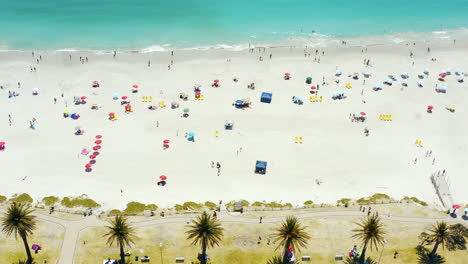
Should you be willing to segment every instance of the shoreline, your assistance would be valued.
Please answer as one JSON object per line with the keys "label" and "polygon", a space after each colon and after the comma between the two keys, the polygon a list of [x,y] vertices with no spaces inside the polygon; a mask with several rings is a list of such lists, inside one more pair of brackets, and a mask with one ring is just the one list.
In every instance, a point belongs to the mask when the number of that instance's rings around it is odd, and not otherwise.
{"label": "shoreline", "polygon": [[239,51],[244,51],[249,49],[249,47],[256,48],[268,48],[272,49],[283,48],[303,48],[307,47],[314,48],[332,48],[341,47],[341,41],[345,41],[351,43],[346,47],[365,47],[400,44],[413,42],[420,43],[447,41],[453,41],[454,39],[462,41],[468,40],[468,28],[462,27],[463,28],[424,32],[389,33],[380,35],[371,35],[344,37],[314,33],[312,37],[289,37],[285,39],[266,42],[250,42],[234,44],[215,44],[206,46],[186,47],[170,44],[160,44],[145,46],[138,48],[84,48],[66,47],[51,49],[36,49],[30,48],[20,49],[10,48],[7,46],[0,46],[0,52],[29,52],[33,50],[38,52],[55,53],[64,53],[87,52],[99,55],[103,55],[112,54],[115,50],[119,53],[154,53],[176,51],[203,51],[216,50]]}

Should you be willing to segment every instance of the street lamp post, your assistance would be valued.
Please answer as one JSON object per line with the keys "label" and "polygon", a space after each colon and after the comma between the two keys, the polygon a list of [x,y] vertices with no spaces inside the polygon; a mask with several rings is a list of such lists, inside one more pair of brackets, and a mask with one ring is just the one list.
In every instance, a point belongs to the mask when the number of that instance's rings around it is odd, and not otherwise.
{"label": "street lamp post", "polygon": [[160,244],[158,245],[160,245],[161,259],[161,264],[163,264],[163,250],[162,252],[163,248],[163,244],[161,241]]}
{"label": "street lamp post", "polygon": [[379,257],[378,264],[380,264],[380,261],[384,250],[385,246],[388,242],[389,241],[385,238],[383,239],[384,243],[384,244],[382,248],[381,253]]}

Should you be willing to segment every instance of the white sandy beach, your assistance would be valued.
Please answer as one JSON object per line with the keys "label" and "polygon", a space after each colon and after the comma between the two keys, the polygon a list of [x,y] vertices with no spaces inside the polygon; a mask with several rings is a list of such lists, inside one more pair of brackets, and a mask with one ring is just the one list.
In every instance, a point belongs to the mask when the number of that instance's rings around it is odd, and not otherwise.
{"label": "white sandy beach", "polygon": [[[0,153],[0,194],[9,195],[25,191],[37,199],[49,195],[70,196],[85,193],[108,208],[123,208],[130,200],[167,206],[191,200],[197,202],[240,199],[290,202],[298,204],[310,199],[316,203],[333,202],[343,197],[357,198],[377,193],[385,193],[393,197],[414,196],[431,204],[438,201],[429,177],[434,172],[446,169],[455,202],[466,203],[468,199],[465,163],[468,159],[467,119],[468,81],[458,83],[454,71],[458,68],[468,72],[468,44],[461,42],[443,42],[370,46],[363,54],[360,47],[345,46],[325,49],[325,56],[320,56],[320,63],[314,62],[315,49],[307,51],[312,56],[304,58],[304,48],[267,48],[265,52],[217,50],[176,50],[173,59],[169,52],[141,53],[118,53],[115,60],[112,55],[80,52],[37,52],[33,58],[30,52],[0,52],[0,59],[0,110],[0,141],[6,141],[6,150]],[[90,173],[84,171],[89,158],[79,153],[85,147],[92,148],[97,134],[103,135],[102,148]],[[383,91],[373,91],[372,87],[390,74],[409,72],[408,86],[402,90],[401,77],[391,86],[384,85]],[[444,83],[449,88],[446,94],[436,93],[437,73],[446,68],[453,70]],[[319,96],[323,96],[323,102],[308,101],[310,86],[304,82],[307,76],[313,77],[313,85],[320,84]],[[126,114],[119,101],[112,100],[112,93],[129,96],[134,113]],[[152,111],[146,108],[151,104],[142,102],[142,96],[153,96],[153,105],[164,100],[169,106]],[[237,109],[231,105],[236,99],[252,99],[252,108],[244,110]],[[269,162],[266,175],[254,174],[256,159]],[[363,123],[350,122],[349,113],[366,112],[368,119]],[[422,88],[417,86],[417,74],[427,68],[431,71]],[[193,86],[200,82],[205,101],[194,101]],[[347,75],[366,71],[373,73],[364,86],[362,74],[357,81]],[[345,100],[331,100],[332,93],[346,90],[350,93]],[[272,104],[260,103],[261,92],[273,92]],[[73,96],[88,96],[86,105],[73,105]],[[77,120],[62,117],[64,109],[82,116]],[[163,187],[155,185],[160,175],[168,175],[168,184]],[[190,131],[196,132],[196,142],[188,142],[184,134]],[[223,130],[225,120],[234,120],[233,131]],[[334,83],[336,67],[343,71],[339,84]],[[292,104],[292,96],[300,96],[304,101],[303,105]],[[85,129],[84,135],[76,136],[73,129],[79,125]],[[190,117],[181,119],[182,108],[190,107]],[[380,121],[380,114],[391,114],[394,121]],[[221,163],[221,176],[211,165],[212,161]],[[169,149],[163,150],[161,142],[166,139],[172,140]],[[29,128],[29,120],[37,119],[36,131]],[[178,99],[181,92],[189,94],[188,102]],[[8,90],[20,93],[18,97],[8,99]],[[133,95],[130,91],[133,84],[139,85],[139,92]],[[171,100],[181,103],[178,109],[170,109]],[[90,109],[92,102],[97,102],[103,107],[98,110]],[[116,113],[118,121],[107,120],[110,112]],[[214,79],[220,79],[221,87],[211,88]],[[93,80],[100,81],[100,88],[90,87]],[[303,137],[303,144],[294,143],[295,136]],[[89,62],[83,64],[78,60],[80,56],[89,58]],[[256,83],[256,90],[246,89],[250,82]],[[435,106],[432,114],[425,112],[428,105]],[[415,139],[421,139],[424,147],[416,147]],[[282,78],[287,71],[293,78],[287,81]],[[456,106],[456,111],[452,113],[446,110],[447,106]],[[33,96],[31,90],[37,86],[40,94]],[[362,63],[366,58],[371,60],[371,68]],[[370,136],[364,136],[364,127],[370,128]],[[38,68],[36,73],[30,73],[30,65]],[[171,70],[166,69],[172,58],[174,64]],[[344,88],[348,81],[354,86],[350,89]],[[426,151],[432,151],[432,157],[426,158]],[[35,62],[40,53],[42,60],[39,64]],[[415,54],[413,59],[409,58],[410,50]],[[8,113],[13,117],[9,127]],[[16,88],[19,80],[22,88]],[[322,85],[323,76],[327,85]]]}

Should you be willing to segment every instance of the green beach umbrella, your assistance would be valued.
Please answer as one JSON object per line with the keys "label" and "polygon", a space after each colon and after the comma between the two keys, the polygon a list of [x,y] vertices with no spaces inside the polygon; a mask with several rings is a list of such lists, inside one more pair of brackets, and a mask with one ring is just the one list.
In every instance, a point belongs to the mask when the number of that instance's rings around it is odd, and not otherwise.
{"label": "green beach umbrella", "polygon": [[189,108],[184,108],[183,111],[184,113],[188,113],[189,112]]}

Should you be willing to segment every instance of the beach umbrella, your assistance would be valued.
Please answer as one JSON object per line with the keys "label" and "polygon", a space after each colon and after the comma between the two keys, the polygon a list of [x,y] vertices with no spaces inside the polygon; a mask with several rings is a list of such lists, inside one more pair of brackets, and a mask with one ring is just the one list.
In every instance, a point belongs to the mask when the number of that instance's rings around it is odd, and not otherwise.
{"label": "beach umbrella", "polygon": [[430,105],[426,108],[429,110],[433,110],[435,108],[431,105]]}
{"label": "beach umbrella", "polygon": [[464,76],[463,75],[459,75],[461,76],[458,76],[458,80],[460,81],[464,80]]}
{"label": "beach umbrella", "polygon": [[314,90],[316,89],[316,86],[311,86],[311,89]]}
{"label": "beach umbrella", "polygon": [[467,213],[468,211],[468,207],[467,207],[464,209],[465,213]]}
{"label": "beach umbrella", "polygon": [[121,99],[123,100],[125,100],[129,97],[125,96],[122,96]]}
{"label": "beach umbrella", "polygon": [[99,150],[101,147],[99,146],[94,146],[93,149],[95,151]]}
{"label": "beach umbrella", "polygon": [[423,72],[423,74],[429,74],[429,69],[427,68],[425,68]]}
{"label": "beach umbrella", "polygon": [[114,100],[118,100],[119,98],[119,94],[117,93],[113,93],[113,95],[112,96]]}
{"label": "beach umbrella", "polygon": [[457,68],[456,70],[455,68],[455,74],[457,74],[457,75],[461,73],[462,72],[461,69]]}
{"label": "beach umbrella", "polygon": [[96,140],[95,143],[96,144],[98,145],[102,143],[102,140]]}
{"label": "beach umbrella", "polygon": [[93,81],[93,84],[98,84],[98,81]]}
{"label": "beach umbrella", "polygon": [[423,77],[424,79],[425,74],[426,73],[422,72],[418,74],[418,77],[422,79]]}
{"label": "beach umbrella", "polygon": [[183,111],[184,113],[188,113],[190,111],[189,108],[184,108]]}
{"label": "beach umbrella", "polygon": [[38,92],[38,88],[36,87],[32,89],[32,92]]}
{"label": "beach umbrella", "polygon": [[408,82],[407,80],[403,80],[402,84],[403,82],[403,86],[404,84],[405,86],[409,83]]}
{"label": "beach umbrella", "polygon": [[423,86],[424,82],[423,80],[419,80],[418,83],[419,86]]}
{"label": "beach umbrella", "polygon": [[131,86],[136,89],[139,88],[139,87],[140,86],[136,85]]}
{"label": "beach umbrella", "polygon": [[85,168],[91,168],[92,166],[93,165],[89,163],[85,165]]}
{"label": "beach umbrella", "polygon": [[194,132],[190,132],[189,131],[188,136],[192,137],[196,134]]}
{"label": "beach umbrella", "polygon": [[101,139],[102,137],[102,135],[96,135],[96,139]]}
{"label": "beach umbrella", "polygon": [[242,100],[236,100],[236,102],[234,103],[238,104],[242,104],[245,102]]}
{"label": "beach umbrella", "polygon": [[216,79],[215,81],[214,79],[214,83],[219,83],[219,80]]}
{"label": "beach umbrella", "polygon": [[169,144],[170,142],[170,140],[167,140],[167,139],[162,142],[165,144]]}
{"label": "beach umbrella", "polygon": [[359,113],[355,113],[354,116],[357,117],[361,117],[361,114]]}
{"label": "beach umbrella", "polygon": [[167,178],[167,176],[163,175],[162,174],[159,178],[160,180],[165,181]]}
{"label": "beach umbrella", "polygon": [[63,112],[64,114],[68,114],[69,112],[69,110],[64,110]]}
{"label": "beach umbrella", "polygon": [[385,78],[384,82],[392,84],[393,81],[389,78],[387,78],[389,77]]}
{"label": "beach umbrella", "polygon": [[452,208],[455,209],[459,209],[462,207],[459,205],[453,205]]}
{"label": "beach umbrella", "polygon": [[86,155],[90,152],[85,148],[83,148],[81,152],[82,155]]}
{"label": "beach umbrella", "polygon": [[82,100],[84,100],[88,98],[86,96],[82,96],[81,99]]}
{"label": "beach umbrella", "polygon": [[290,76],[292,74],[288,73],[285,73],[285,76]]}
{"label": "beach umbrella", "polygon": [[33,244],[32,246],[32,250],[39,250],[40,249],[40,245],[36,244]]}
{"label": "beach umbrella", "polygon": [[312,81],[312,77],[307,77],[306,80],[308,81]]}
{"label": "beach umbrella", "polygon": [[395,73],[391,75],[391,79],[392,78],[396,80],[399,75],[396,73]]}
{"label": "beach umbrella", "polygon": [[194,88],[201,88],[202,86],[202,85],[197,83],[197,84],[194,85]]}
{"label": "beach umbrella", "polygon": [[97,156],[95,155],[90,155],[89,158],[94,160]]}
{"label": "beach umbrella", "polygon": [[446,77],[446,74],[445,73],[441,73],[440,72],[439,77],[444,78]]}
{"label": "beach umbrella", "polygon": [[367,114],[364,112],[360,112],[361,115],[364,116]]}
{"label": "beach umbrella", "polygon": [[110,116],[114,116],[116,114],[112,112],[108,114]]}
{"label": "beach umbrella", "polygon": [[402,75],[403,78],[408,78],[409,76],[407,72],[403,72]]}
{"label": "beach umbrella", "polygon": [[336,76],[338,76],[342,74],[341,70],[336,70],[335,73]]}

